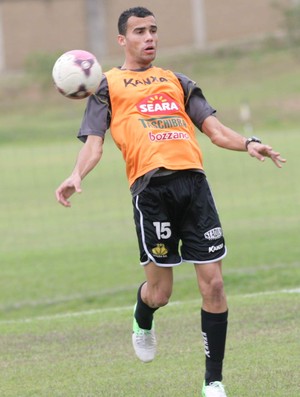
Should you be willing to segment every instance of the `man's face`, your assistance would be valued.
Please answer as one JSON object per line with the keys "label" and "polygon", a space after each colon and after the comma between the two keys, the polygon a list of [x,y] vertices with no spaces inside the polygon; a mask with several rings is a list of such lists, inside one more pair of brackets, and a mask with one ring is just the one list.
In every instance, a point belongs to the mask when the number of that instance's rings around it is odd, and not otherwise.
{"label": "man's face", "polygon": [[125,65],[127,69],[135,69],[148,66],[155,59],[158,40],[157,27],[154,16],[148,16],[144,18],[140,18],[132,16],[127,20],[127,30],[125,36],[121,35],[118,36],[119,44],[125,48]]}

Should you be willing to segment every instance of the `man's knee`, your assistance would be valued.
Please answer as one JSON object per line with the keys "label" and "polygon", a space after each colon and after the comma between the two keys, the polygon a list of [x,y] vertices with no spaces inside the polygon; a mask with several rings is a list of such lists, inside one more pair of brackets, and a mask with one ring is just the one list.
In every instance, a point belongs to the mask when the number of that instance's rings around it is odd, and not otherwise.
{"label": "man's knee", "polygon": [[147,287],[146,297],[145,295],[147,305],[153,308],[162,307],[168,304],[170,296],[171,296],[171,290],[167,290],[161,289],[157,287],[152,288],[148,286]]}
{"label": "man's knee", "polygon": [[202,285],[201,292],[204,298],[215,297],[223,296],[224,292],[224,283],[222,277],[215,277],[204,283],[202,283]]}
{"label": "man's knee", "polygon": [[223,292],[224,286],[223,278],[219,277],[216,277],[212,279],[209,285],[209,287],[212,293],[214,294],[218,294]]}

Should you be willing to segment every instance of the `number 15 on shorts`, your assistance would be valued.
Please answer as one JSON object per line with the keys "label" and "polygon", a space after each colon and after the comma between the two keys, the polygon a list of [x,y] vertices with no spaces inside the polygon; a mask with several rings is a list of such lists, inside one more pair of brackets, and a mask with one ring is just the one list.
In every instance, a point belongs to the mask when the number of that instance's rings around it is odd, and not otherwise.
{"label": "number 15 on shorts", "polygon": [[171,237],[171,223],[169,222],[153,222],[153,224],[155,228],[157,237],[159,240],[163,239],[167,239]]}

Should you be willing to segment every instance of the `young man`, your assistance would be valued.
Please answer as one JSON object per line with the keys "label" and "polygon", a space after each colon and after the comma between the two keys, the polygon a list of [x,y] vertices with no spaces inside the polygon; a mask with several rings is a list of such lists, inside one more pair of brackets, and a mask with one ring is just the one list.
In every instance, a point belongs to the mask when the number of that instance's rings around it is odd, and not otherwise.
{"label": "young man", "polygon": [[201,318],[206,360],[206,369],[202,392],[203,397],[226,397],[222,379],[222,365],[224,357],[228,311],[222,276],[221,263],[227,253],[219,217],[204,173],[201,150],[195,136],[194,125],[210,138],[215,145],[237,151],[244,151],[262,161],[268,156],[279,168],[285,160],[269,146],[261,143],[257,137],[246,138],[222,124],[215,116],[215,111],[207,102],[200,89],[186,76],[152,66],[156,54],[158,39],[156,22],[153,13],[143,7],[134,7],[122,13],[118,23],[118,42],[124,50],[125,58],[122,67],[112,69],[105,73],[97,94],[90,97],[78,136],[84,143],[71,176],[60,185],[56,192],[57,201],[68,208],[70,204],[69,197],[75,192],[81,192],[81,181],[96,165],[101,158],[105,133],[109,129],[126,162],[126,169],[133,200],[134,215],[140,250],[140,261],[144,268],[146,280],[139,288],[134,312],[132,342],[137,356],[142,362],[150,362],[156,354],[156,343],[153,316],[157,309],[167,304],[172,293],[173,277],[173,267],[184,262],[194,263],[198,283],[202,298]]}

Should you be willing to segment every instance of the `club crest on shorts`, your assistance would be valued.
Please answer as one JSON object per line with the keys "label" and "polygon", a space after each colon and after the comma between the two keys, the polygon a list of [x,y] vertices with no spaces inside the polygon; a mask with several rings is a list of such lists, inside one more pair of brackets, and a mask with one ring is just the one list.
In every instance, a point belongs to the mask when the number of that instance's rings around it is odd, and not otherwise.
{"label": "club crest on shorts", "polygon": [[152,254],[157,257],[166,257],[168,253],[168,250],[164,244],[160,243],[158,243],[152,250]]}

